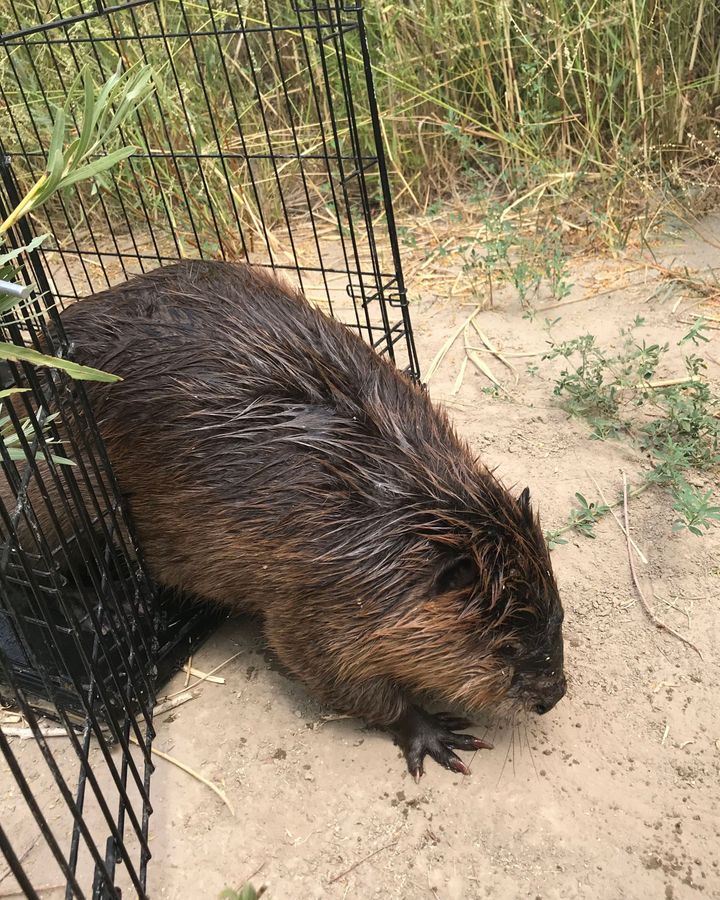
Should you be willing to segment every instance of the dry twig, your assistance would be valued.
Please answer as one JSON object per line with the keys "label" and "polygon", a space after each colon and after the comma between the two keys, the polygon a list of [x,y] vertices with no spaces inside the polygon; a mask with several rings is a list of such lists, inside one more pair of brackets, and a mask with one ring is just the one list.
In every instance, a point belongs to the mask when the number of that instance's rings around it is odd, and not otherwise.
{"label": "dry twig", "polygon": [[216,684],[225,684],[225,679],[222,677],[211,675],[202,671],[203,670],[198,669],[191,664],[192,659],[182,668],[187,672],[194,677]]}
{"label": "dry twig", "polygon": [[700,379],[684,377],[686,378],[680,378],[666,379],[655,381],[645,381],[641,382],[641,385],[653,389],[660,389],[673,386],[701,384],[703,383]]}
{"label": "dry twig", "polygon": [[[6,737],[16,737],[25,740],[35,737],[33,730],[28,727],[2,726],[0,729]],[[69,732],[63,727],[39,726],[39,731],[44,738],[67,737]]]}
{"label": "dry twig", "polygon": [[660,273],[663,278],[682,284],[701,296],[706,299],[716,299],[720,294],[720,285],[708,283],[698,276],[694,276],[687,268],[681,270],[673,267],[668,267],[652,261],[647,261],[646,265],[654,269]]}
{"label": "dry twig", "polygon": [[463,334],[464,346],[466,355],[477,369],[483,374],[498,388],[502,387],[501,383],[497,379],[492,372],[489,367],[470,346],[466,328]]}
{"label": "dry twig", "polygon": [[513,373],[516,385],[518,383],[519,379],[516,368],[508,360],[504,355],[500,353],[485,334],[478,326],[474,320],[470,323],[480,338],[486,349],[507,367]]}
{"label": "dry twig", "polygon": [[462,361],[459,372],[452,390],[451,393],[454,396],[458,394],[462,386],[467,366],[468,361],[468,357],[466,355]]}
{"label": "dry twig", "polygon": [[[613,505],[609,503],[598,483],[591,473],[586,470],[586,474],[589,476],[596,488],[604,504],[608,507],[611,514],[618,525],[623,535],[626,535],[625,528],[620,519],[614,510]],[[647,565],[648,561],[634,540],[631,539],[631,543],[639,558],[643,564]]]}
{"label": "dry twig", "polygon": [[347,869],[329,880],[329,884],[332,884],[338,881],[347,875],[363,863],[377,855],[381,852],[394,846],[398,843],[397,839],[375,850],[355,863]]}
{"label": "dry twig", "polygon": [[424,379],[425,384],[428,384],[433,375],[452,346],[461,333],[463,333],[472,320],[481,310],[481,306],[477,305],[470,315],[457,327],[447,339],[442,346],[431,363],[428,369]]}
{"label": "dry twig", "polygon": [[[235,816],[234,810],[224,791],[213,782],[176,758],[157,749],[153,746],[150,751],[155,755],[174,765],[211,789],[220,798],[230,811],[233,816]],[[128,739],[137,746],[139,746],[137,739],[132,734]]]}
{"label": "dry twig", "polygon": [[[18,863],[22,863],[34,848],[40,839],[39,833],[32,842],[22,851],[18,857]],[[11,872],[11,868],[8,864],[0,875],[0,882],[1,884]]]}
{"label": "dry twig", "polygon": [[22,722],[23,718],[21,714],[17,713],[9,712],[5,712],[4,709],[0,715],[0,725],[14,725]]}
{"label": "dry twig", "polygon": [[[211,670],[211,671],[198,679],[195,683],[190,686],[193,690],[203,682],[218,671],[226,666],[244,652],[241,650],[236,653]],[[183,688],[175,692],[169,694],[163,699],[168,700],[184,693],[185,689]]]}
{"label": "dry twig", "polygon": [[700,658],[704,661],[703,655],[699,648],[690,640],[657,618],[651,609],[639,583],[635,569],[630,536],[628,502],[627,479],[625,472],[623,472],[623,503],[626,541],[630,568],[633,582],[642,605],[649,619],[658,629],[663,630],[672,635],[696,651]]}
{"label": "dry twig", "polygon": [[196,698],[197,695],[192,692],[188,691],[180,694],[171,699],[167,699],[162,701],[155,706],[153,710],[153,715],[158,716],[178,707]]}
{"label": "dry twig", "polygon": [[[240,883],[247,884],[251,882],[253,878],[261,872],[268,862],[264,861],[249,875]],[[258,896],[267,889],[263,885],[258,891]]]}

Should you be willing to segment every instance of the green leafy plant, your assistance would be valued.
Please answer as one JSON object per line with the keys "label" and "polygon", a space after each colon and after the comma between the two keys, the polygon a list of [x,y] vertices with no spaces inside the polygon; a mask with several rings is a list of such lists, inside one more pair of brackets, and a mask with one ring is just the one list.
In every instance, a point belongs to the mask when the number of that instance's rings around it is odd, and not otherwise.
{"label": "green leafy plant", "polygon": [[0,358],[10,361],[19,361],[28,362],[38,366],[42,366],[60,369],[74,379],[107,382],[115,382],[120,380],[119,376],[113,375],[94,368],[81,365],[68,360],[44,354],[29,348],[10,343],[0,342]]}
{"label": "green leafy plant", "polygon": [[229,888],[222,891],[217,900],[258,900],[267,891],[265,884],[256,890],[252,884],[247,884],[237,890]]}
{"label": "green leafy plant", "polygon": [[[48,202],[55,194],[80,181],[91,179],[114,166],[134,153],[136,149],[132,144],[107,153],[104,149],[133,112],[143,104],[152,91],[150,67],[145,66],[135,71],[121,72],[120,67],[97,92],[87,69],[81,71],[75,84],[70,90],[64,107],[57,109],[44,172],[0,225],[0,251],[6,234],[21,219]],[[118,377],[56,357],[45,355],[31,349],[0,341],[0,359],[29,362],[62,370],[76,379],[116,381]],[[25,303],[32,292],[27,288],[4,296],[0,292],[0,316],[14,311],[19,325],[25,324],[25,316],[33,316],[32,304]],[[33,251],[49,237],[46,233],[35,238],[26,246],[0,252],[0,280],[11,282],[15,276],[14,263],[22,254]],[[76,88],[81,80],[83,87],[83,111],[77,137],[67,144],[67,124],[70,105]]]}
{"label": "green leafy plant", "polygon": [[503,214],[503,207],[494,202],[489,202],[483,223],[484,235],[460,242],[456,249],[462,260],[462,271],[475,295],[480,296],[486,285],[492,297],[493,287],[505,283],[514,287],[524,307],[530,308],[530,300],[544,282],[553,298],[560,300],[571,290],[567,260],[557,233],[547,229],[524,230],[522,224],[505,218]]}
{"label": "green leafy plant", "polygon": [[[22,461],[26,459],[26,454],[21,445],[21,436],[15,428],[9,416],[0,417],[0,438],[5,448],[7,455],[11,460]],[[44,440],[47,445],[51,445],[59,443],[53,437],[49,429],[50,424],[56,419],[57,415],[46,416],[42,424]],[[32,442],[36,433],[32,422],[28,419],[21,421],[21,431],[24,438],[28,443]],[[76,465],[73,461],[50,452],[50,457],[55,463],[63,465]],[[8,395],[10,391],[2,391],[0,395]],[[21,392],[26,389],[16,389]]]}
{"label": "green leafy plant", "polygon": [[[686,529],[699,536],[720,520],[720,508],[712,503],[713,492],[696,487],[689,482],[688,474],[715,471],[720,463],[720,401],[704,378],[705,361],[693,353],[684,357],[685,377],[655,380],[656,373],[671,353],[669,344],[648,343],[637,338],[635,332],[645,321],[638,316],[630,327],[621,331],[622,347],[614,353],[600,347],[594,335],[588,334],[560,343],[551,342],[551,348],[544,356],[545,360],[561,359],[566,363],[556,381],[554,394],[567,412],[584,419],[591,425],[593,439],[625,439],[651,459],[652,466],[632,492],[633,496],[654,485],[664,486],[674,501],[673,509],[679,516],[673,527],[677,531]],[[575,494],[579,506],[572,511],[565,526],[546,536],[553,546],[563,542],[561,535],[572,529],[590,537],[598,519],[611,509],[607,504],[589,502],[580,494]],[[679,348],[689,341],[695,344],[703,339],[703,322],[699,319],[687,334],[676,343]]]}
{"label": "green leafy plant", "polygon": [[572,286],[568,280],[569,273],[567,256],[563,249],[557,232],[550,231],[539,243],[538,252],[544,259],[543,273],[548,282],[551,295],[558,301],[567,297],[571,290]]}
{"label": "green leafy plant", "polygon": [[[19,219],[46,203],[56,193],[78,182],[94,178],[133,154],[136,150],[135,145],[127,145],[108,152],[105,149],[109,140],[115,136],[131,114],[141,106],[153,91],[150,66],[122,73],[120,67],[104,84],[97,95],[88,69],[81,70],[75,85],[70,89],[66,103],[62,108],[57,108],[44,171],[18,205],[0,225],[0,236],[7,232]],[[66,147],[66,137],[69,108],[79,79],[83,83],[84,105],[78,136]]]}
{"label": "green leafy plant", "polygon": [[685,529],[696,535],[700,536],[714,524],[720,523],[720,506],[711,504],[712,490],[701,493],[684,481],[680,481],[674,489],[673,494],[675,501],[672,509],[680,515],[673,525],[673,531],[681,531]]}
{"label": "green leafy plant", "polygon": [[693,324],[688,333],[681,338],[679,344],[683,344],[688,341],[691,341],[695,346],[699,346],[702,342],[706,343],[710,340],[703,332],[707,330],[708,327],[703,317],[698,317]]}
{"label": "green leafy plant", "polygon": [[575,497],[578,504],[577,508],[572,510],[565,528],[556,532],[551,532],[546,536],[551,549],[558,545],[568,543],[560,535],[566,530],[575,530],[587,537],[591,538],[595,537],[594,529],[597,521],[605,515],[611,509],[608,505],[587,500],[581,493],[576,492]]}
{"label": "green leafy plant", "polygon": [[[15,285],[15,264],[24,254],[34,251],[49,237],[41,234],[25,246],[3,251],[4,237],[20,220],[49,201],[58,192],[81,181],[95,178],[131,155],[136,149],[131,145],[107,152],[106,146],[130,116],[147,98],[152,90],[150,68],[146,66],[123,74],[119,68],[97,92],[87,70],[83,70],[69,93],[65,106],[57,109],[44,172],[0,225],[0,281],[5,282],[0,293],[0,315],[5,324],[14,324],[22,328],[30,325],[37,316],[32,295],[34,286]],[[32,348],[8,342],[0,342],[0,360],[26,363],[61,370],[74,379],[107,382],[119,381],[117,376],[63,358],[42,353]],[[15,430],[9,417],[1,417],[0,422],[0,439],[9,458],[15,460],[26,458],[21,443],[21,434],[29,443],[34,435],[33,425],[27,417],[20,422],[20,434]],[[77,137],[66,144],[68,112],[75,88],[81,79],[83,87],[83,111]],[[48,429],[56,416],[46,416],[41,423],[46,444],[56,443]],[[0,400],[25,392],[25,388],[10,388],[0,392]],[[52,454],[53,461],[62,464],[73,464],[63,457]]]}

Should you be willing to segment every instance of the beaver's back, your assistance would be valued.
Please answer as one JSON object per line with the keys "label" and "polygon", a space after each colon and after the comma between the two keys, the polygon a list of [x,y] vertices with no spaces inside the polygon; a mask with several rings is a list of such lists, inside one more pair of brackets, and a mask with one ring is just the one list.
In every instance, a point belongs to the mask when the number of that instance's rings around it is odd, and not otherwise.
{"label": "beaver's back", "polygon": [[[63,323],[73,345],[72,354],[76,361],[101,367],[121,376],[125,383],[92,391],[113,397],[112,409],[102,409],[105,416],[121,419],[126,404],[134,405],[134,427],[145,422],[142,410],[150,410],[154,403],[165,403],[167,415],[174,416],[170,401],[181,397],[191,408],[226,407],[238,399],[244,402],[254,396],[326,407],[351,416],[362,415],[365,424],[383,425],[389,405],[408,413],[409,396],[418,394],[408,381],[339,323],[314,309],[303,297],[262,270],[244,265],[219,262],[188,261],[157,270],[75,304],[63,313]],[[378,416],[378,401],[383,405],[383,416]],[[138,402],[141,389],[145,402]]]}
{"label": "beaver's back", "polygon": [[[160,582],[227,603],[256,608],[297,589],[303,596],[336,583],[355,593],[353,560],[364,559],[364,593],[374,577],[383,582],[377,593],[388,601],[407,589],[408,572],[392,574],[392,557],[413,503],[428,504],[428,494],[464,453],[443,414],[433,409],[425,395],[341,324],[311,307],[302,297],[259,270],[227,263],[184,262],[143,276],[70,307],[62,316],[75,360],[122,376],[120,384],[88,384],[88,392],[119,483],[128,500],[151,571]],[[408,542],[416,540],[408,524]]]}

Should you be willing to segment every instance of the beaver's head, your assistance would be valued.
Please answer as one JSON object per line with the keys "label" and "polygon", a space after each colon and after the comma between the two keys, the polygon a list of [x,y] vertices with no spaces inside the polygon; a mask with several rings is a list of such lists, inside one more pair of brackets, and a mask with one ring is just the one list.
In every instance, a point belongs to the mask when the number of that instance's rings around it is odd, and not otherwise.
{"label": "beaver's head", "polygon": [[458,700],[471,709],[497,703],[513,708],[525,708],[541,715],[553,708],[566,692],[562,626],[564,613],[552,569],[549,552],[537,517],[531,510],[528,488],[516,500],[502,489],[502,494],[492,491],[499,504],[486,503],[482,519],[470,528],[457,517],[455,529],[444,534],[437,546],[436,571],[432,589],[437,606],[454,611],[455,625],[464,647],[462,672],[456,673],[446,699]]}

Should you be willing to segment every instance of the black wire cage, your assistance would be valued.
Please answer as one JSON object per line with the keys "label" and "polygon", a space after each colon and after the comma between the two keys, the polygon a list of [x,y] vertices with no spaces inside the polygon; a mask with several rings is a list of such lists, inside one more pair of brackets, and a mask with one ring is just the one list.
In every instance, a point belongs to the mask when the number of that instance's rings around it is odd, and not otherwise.
{"label": "black wire cage", "polygon": [[[106,5],[100,0],[7,0],[0,13],[0,222],[44,171],[57,107],[66,106],[71,129],[78,130],[82,72],[103,84],[114,72],[149,65],[155,90],[138,111],[123,121],[120,140],[137,151],[121,164],[65,191],[7,232],[3,249],[27,247],[41,233],[48,237],[13,260],[13,282],[0,290],[32,292],[21,321],[0,297],[0,342],[66,356],[60,312],[69,303],[164,263],[187,257],[242,259],[271,268],[298,284],[310,301],[341,319],[416,380],[419,374],[402,272],[362,7],[348,0],[129,0]],[[148,879],[152,712],[158,687],[217,622],[217,614],[166,595],[150,582],[81,383],[54,369],[38,370],[24,356],[0,366],[0,449],[5,487],[0,504],[0,700],[0,845],[8,864],[0,880],[35,898],[48,889],[68,897],[146,896]],[[69,534],[56,524],[60,514],[74,526]]]}

